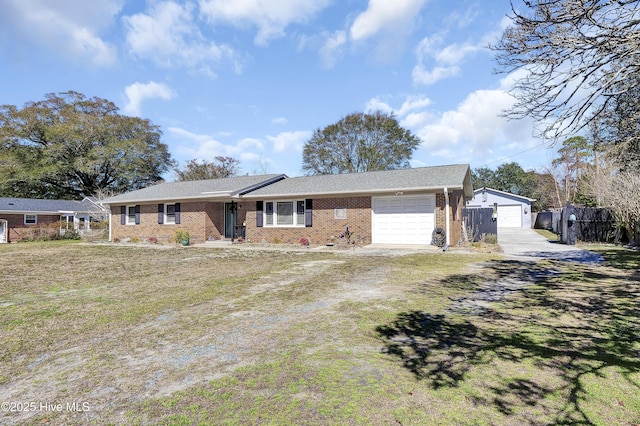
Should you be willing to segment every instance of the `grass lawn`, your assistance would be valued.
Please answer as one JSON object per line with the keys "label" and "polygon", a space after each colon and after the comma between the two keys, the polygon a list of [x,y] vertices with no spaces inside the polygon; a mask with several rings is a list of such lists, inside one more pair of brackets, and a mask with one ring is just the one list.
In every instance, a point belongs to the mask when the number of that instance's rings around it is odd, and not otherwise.
{"label": "grass lawn", "polygon": [[193,248],[152,248],[55,242],[0,245],[3,272],[0,276],[0,424],[277,424],[389,424],[534,425],[557,424],[640,425],[640,253],[608,246],[588,246],[605,257],[605,264],[587,265],[545,261],[526,263],[505,259],[495,254],[468,254],[452,251],[389,256],[363,255],[364,250],[353,252],[294,252]]}

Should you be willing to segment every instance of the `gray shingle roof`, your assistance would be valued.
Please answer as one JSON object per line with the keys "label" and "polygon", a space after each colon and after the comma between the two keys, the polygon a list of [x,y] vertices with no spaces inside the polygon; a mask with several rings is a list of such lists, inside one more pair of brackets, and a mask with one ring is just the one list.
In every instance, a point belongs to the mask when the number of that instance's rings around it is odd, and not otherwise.
{"label": "gray shingle roof", "polygon": [[232,197],[251,189],[285,177],[285,175],[279,174],[268,174],[266,175],[244,176],[227,178],[191,181],[173,182],[166,182],[155,185],[109,198],[103,201],[104,204],[112,204],[136,202],[144,202],[178,200],[193,199],[222,199]]}
{"label": "gray shingle roof", "polygon": [[80,201],[68,200],[54,200],[36,199],[14,198],[0,198],[0,212],[30,213],[55,213],[70,212],[83,213],[94,212],[97,207],[87,200]]}
{"label": "gray shingle roof", "polygon": [[468,164],[450,165],[360,173],[328,175],[319,175],[288,178],[248,193],[245,197],[250,198],[348,194],[377,193],[395,191],[426,190],[437,190],[445,187],[450,188],[464,189],[466,197],[471,198],[473,195],[470,176],[470,168]]}
{"label": "gray shingle roof", "polygon": [[531,198],[527,197],[506,192],[491,188],[485,187],[486,188],[481,188],[474,190],[474,195],[478,195],[478,194],[482,193],[483,190],[497,194],[501,194],[505,196],[517,199],[521,199],[526,200],[532,202],[538,200]]}

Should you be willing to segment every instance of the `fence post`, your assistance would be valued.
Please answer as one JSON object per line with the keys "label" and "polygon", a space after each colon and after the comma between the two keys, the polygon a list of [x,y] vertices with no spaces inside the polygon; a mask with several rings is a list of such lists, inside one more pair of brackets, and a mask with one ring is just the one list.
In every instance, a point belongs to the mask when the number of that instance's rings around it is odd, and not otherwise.
{"label": "fence post", "polygon": [[566,207],[562,211],[562,242],[569,245],[576,245],[576,218],[574,206],[573,206],[568,202]]}

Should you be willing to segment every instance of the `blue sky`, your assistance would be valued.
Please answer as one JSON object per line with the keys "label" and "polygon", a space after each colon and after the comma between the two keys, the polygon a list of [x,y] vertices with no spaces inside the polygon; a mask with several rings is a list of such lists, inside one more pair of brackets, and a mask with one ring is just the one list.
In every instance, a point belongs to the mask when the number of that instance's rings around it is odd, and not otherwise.
{"label": "blue sky", "polygon": [[494,73],[493,54],[485,48],[504,31],[510,6],[507,0],[476,1],[424,0],[195,0],[191,1],[121,0],[4,0],[0,17],[1,103],[19,106],[42,99],[46,93],[72,90],[113,101],[124,114],[141,116],[160,126],[173,158],[182,164],[193,158],[210,160],[219,155],[240,159],[242,173],[285,173],[291,176],[301,175],[302,147],[314,130],[332,124],[351,112],[381,110],[394,113],[401,124],[423,140],[412,161],[414,167],[459,163],[495,168],[505,162],[517,161],[525,170],[547,168],[555,154],[545,142],[534,138],[531,121],[508,121],[498,115],[514,101],[505,91],[513,76]]}

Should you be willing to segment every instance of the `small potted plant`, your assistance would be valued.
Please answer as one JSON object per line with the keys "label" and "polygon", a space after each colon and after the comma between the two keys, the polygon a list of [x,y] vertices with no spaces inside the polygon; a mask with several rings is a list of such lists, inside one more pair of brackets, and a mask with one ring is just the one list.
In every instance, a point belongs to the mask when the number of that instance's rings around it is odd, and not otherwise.
{"label": "small potted plant", "polygon": [[188,246],[190,242],[190,235],[188,231],[183,229],[178,229],[180,230],[176,230],[174,236],[174,240],[177,244],[181,244],[183,246]]}

